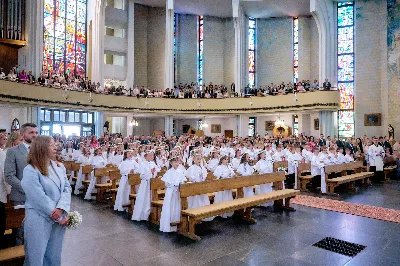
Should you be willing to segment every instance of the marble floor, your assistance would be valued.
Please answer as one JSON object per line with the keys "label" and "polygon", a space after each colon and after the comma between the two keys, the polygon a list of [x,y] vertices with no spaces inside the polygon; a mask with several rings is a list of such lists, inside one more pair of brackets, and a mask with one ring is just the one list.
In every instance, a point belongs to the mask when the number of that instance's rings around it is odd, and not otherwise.
{"label": "marble floor", "polygon": [[[144,222],[133,222],[127,219],[127,215],[114,212],[108,205],[92,202],[88,202],[73,196],[71,209],[79,211],[83,216],[83,224],[79,229],[67,231],[63,251],[63,265],[103,265],[107,266],[120,265],[161,265],[165,266],[192,265],[324,265],[332,266],[339,265],[387,266],[400,264],[400,224],[387,222],[324,210],[294,205],[297,211],[292,213],[276,213],[267,208],[255,208],[254,215],[258,224],[252,225],[232,219],[219,219],[199,225],[196,232],[203,238],[200,242],[195,242],[173,233],[168,234],[159,232],[158,227]],[[400,183],[395,181],[381,185],[377,185],[351,193],[345,193],[338,198],[347,201],[396,209],[400,209],[400,193],[397,189]],[[311,245],[328,236],[367,246],[363,251],[353,258],[317,248]]]}

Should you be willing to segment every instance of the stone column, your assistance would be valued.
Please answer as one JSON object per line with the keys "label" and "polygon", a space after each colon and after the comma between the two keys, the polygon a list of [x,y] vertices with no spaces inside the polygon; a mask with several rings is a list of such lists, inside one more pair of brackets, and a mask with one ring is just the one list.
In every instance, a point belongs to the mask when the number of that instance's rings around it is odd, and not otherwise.
{"label": "stone column", "polygon": [[126,89],[132,88],[133,90],[134,84],[134,4],[135,6],[134,0],[129,0],[128,5],[128,17],[127,38],[127,68],[126,79],[127,87]]}
{"label": "stone column", "polygon": [[91,49],[92,59],[87,66],[91,68],[91,79],[96,82],[100,82],[101,86],[104,86],[103,63],[104,65],[104,38],[105,16],[105,0],[95,0],[93,4],[94,4],[94,11],[92,23],[92,33],[91,31],[92,37]]}
{"label": "stone column", "polygon": [[165,124],[165,130],[164,128],[165,134],[166,137],[171,136],[173,136],[173,116],[169,115],[168,115],[164,117],[165,121],[164,126]]}
{"label": "stone column", "polygon": [[246,46],[245,37],[245,16],[240,4],[239,0],[232,0],[233,15],[233,19],[235,34],[235,62],[234,60],[235,90],[236,92],[240,92],[241,89],[244,88],[246,83],[245,78],[246,77],[245,72],[245,67],[247,64],[245,60],[246,56],[245,55],[245,44]]}
{"label": "stone column", "polygon": [[166,37],[165,46],[165,77],[164,88],[173,88],[174,84],[174,4],[174,0],[166,0],[166,34],[165,39]]}
{"label": "stone column", "polygon": [[333,117],[334,113],[333,111],[320,111],[319,114],[319,122],[320,134],[324,134],[325,137],[329,136],[333,137],[335,134],[335,130],[334,115]]}
{"label": "stone column", "polygon": [[237,136],[241,137],[245,137],[243,135],[242,124],[243,120],[243,116],[241,115],[236,115],[236,120],[237,132]]}

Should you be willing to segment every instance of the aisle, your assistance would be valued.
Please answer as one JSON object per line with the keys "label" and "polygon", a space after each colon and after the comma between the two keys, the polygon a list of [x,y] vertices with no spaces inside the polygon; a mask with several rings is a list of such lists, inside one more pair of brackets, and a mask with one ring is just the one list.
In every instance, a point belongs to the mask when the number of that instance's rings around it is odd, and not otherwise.
{"label": "aisle", "polygon": [[[117,214],[105,205],[85,201],[73,196],[71,210],[77,210],[83,214],[83,224],[77,231],[67,231],[63,253],[63,265],[69,266],[80,265],[165,265],[260,265],[395,265],[400,260],[400,255],[397,251],[400,244],[400,224],[387,222],[330,211],[295,205],[297,211],[293,213],[273,213],[265,209],[255,209],[254,216],[259,223],[252,225],[227,219],[200,225],[197,232],[202,238],[201,242],[196,243],[175,234],[163,234],[159,232],[157,226],[141,223],[132,222],[122,215]],[[368,246],[365,250],[353,258],[320,249],[312,246],[316,242],[328,236]],[[376,193],[381,189],[377,188]]]}

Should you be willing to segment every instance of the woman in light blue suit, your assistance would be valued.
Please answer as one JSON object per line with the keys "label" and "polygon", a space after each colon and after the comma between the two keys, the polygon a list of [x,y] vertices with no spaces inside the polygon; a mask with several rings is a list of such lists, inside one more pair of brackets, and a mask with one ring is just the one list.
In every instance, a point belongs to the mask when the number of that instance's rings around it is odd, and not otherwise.
{"label": "woman in light blue suit", "polygon": [[71,188],[66,176],[66,171],[64,166],[53,161],[56,155],[56,146],[54,141],[51,137],[45,136],[39,136],[31,143],[28,159],[28,163],[23,172],[23,177],[21,184],[26,196],[25,207],[26,211],[24,223],[25,255],[25,265],[39,266],[46,265],[52,266],[61,265],[61,257],[64,234],[68,222],[67,213],[70,209],[71,195]]}

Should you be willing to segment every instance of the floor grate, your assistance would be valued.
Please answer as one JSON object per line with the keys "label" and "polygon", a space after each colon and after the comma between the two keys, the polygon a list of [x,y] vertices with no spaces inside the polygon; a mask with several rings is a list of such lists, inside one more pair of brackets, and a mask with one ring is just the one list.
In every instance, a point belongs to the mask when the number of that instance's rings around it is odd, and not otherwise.
{"label": "floor grate", "polygon": [[347,256],[352,257],[356,256],[359,253],[364,249],[367,247],[365,246],[345,241],[330,237],[327,237],[312,245],[320,248],[330,251]]}

